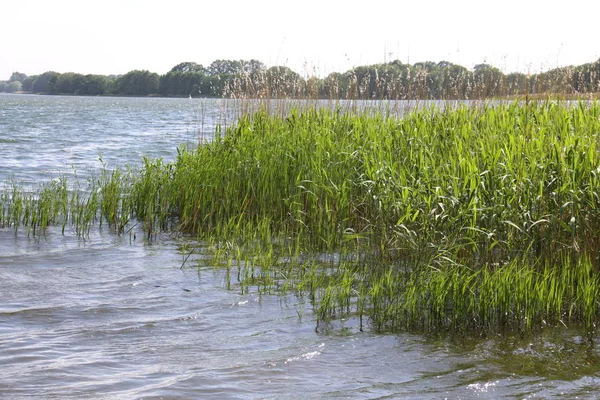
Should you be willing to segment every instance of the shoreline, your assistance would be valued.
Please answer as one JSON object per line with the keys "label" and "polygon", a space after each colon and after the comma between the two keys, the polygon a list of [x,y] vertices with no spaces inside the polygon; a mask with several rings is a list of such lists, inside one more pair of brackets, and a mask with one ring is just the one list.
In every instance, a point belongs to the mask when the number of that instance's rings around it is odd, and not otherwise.
{"label": "shoreline", "polygon": [[[384,100],[389,101],[487,101],[489,100],[500,101],[576,101],[580,100],[589,101],[600,100],[600,92],[592,92],[588,93],[565,94],[555,93],[544,93],[524,95],[514,95],[499,97],[488,97],[472,99],[455,99],[433,98],[423,99],[417,98],[395,99],[371,99],[349,98],[332,99],[325,97],[310,98],[302,97],[287,97],[281,98],[273,97],[266,99],[244,98],[237,98],[235,99],[248,100],[322,100],[345,101],[367,101],[371,100],[376,101],[380,101]],[[182,99],[186,98],[195,99],[233,99],[229,97],[203,96],[166,96],[158,94],[142,95],[102,94],[92,95],[63,93],[53,94],[44,92],[19,91],[11,93],[5,92],[0,92],[0,94],[25,95],[54,96],[83,97],[104,97],[127,98],[151,98]]]}

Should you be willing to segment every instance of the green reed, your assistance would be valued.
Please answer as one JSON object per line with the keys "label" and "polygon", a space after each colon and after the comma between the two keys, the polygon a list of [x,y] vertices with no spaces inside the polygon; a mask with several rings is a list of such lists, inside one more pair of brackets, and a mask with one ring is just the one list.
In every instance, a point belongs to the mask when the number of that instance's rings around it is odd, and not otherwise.
{"label": "green reed", "polygon": [[470,109],[465,107],[441,112],[434,110],[418,111],[399,121],[381,116],[350,115],[335,111],[311,110],[301,114],[293,111],[288,118],[275,118],[263,113],[245,117],[223,137],[191,153],[182,151],[173,166],[172,179],[165,188],[161,201],[180,215],[182,228],[193,233],[237,229],[244,223],[268,221],[271,231],[302,235],[308,247],[331,249],[346,242],[364,242],[382,257],[435,260],[443,256],[457,262],[504,261],[524,252],[544,257],[561,250],[585,251],[596,247],[595,231],[597,222],[596,191],[598,169],[595,129],[599,127],[598,107],[575,106],[571,108],[549,103],[524,106],[516,104]]}
{"label": "green reed", "polygon": [[70,192],[57,187],[31,197],[14,188],[0,195],[2,226],[39,230],[53,223],[73,223],[83,235],[95,221],[105,221],[120,234],[138,222],[150,237],[159,230],[177,230],[211,243],[216,265],[223,261],[229,277],[237,279],[243,292],[255,287],[259,292],[292,291],[309,297],[320,320],[352,315],[380,330],[412,329],[493,331],[499,329],[527,330],[544,325],[581,323],[592,330],[598,318],[597,306],[600,235],[600,159],[597,148],[600,125],[600,106],[596,103],[514,102],[415,110],[399,119],[386,109],[363,112],[353,108],[299,108],[279,113],[264,109],[241,115],[238,123],[192,151],[180,149],[174,163],[146,159],[140,172],[107,171],[85,191]]}

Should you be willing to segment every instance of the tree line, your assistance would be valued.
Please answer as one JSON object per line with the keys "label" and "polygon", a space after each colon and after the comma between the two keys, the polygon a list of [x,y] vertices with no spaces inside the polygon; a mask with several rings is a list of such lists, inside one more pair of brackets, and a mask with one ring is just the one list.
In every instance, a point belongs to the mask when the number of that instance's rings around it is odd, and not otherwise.
{"label": "tree line", "polygon": [[176,65],[170,71],[163,75],[144,70],[134,70],[119,76],[109,76],[88,74],[48,72],[31,76],[15,71],[7,82],[0,81],[0,92],[21,92],[76,95],[175,96],[242,98],[288,98],[361,99],[476,99],[497,97],[552,94],[571,95],[600,92],[600,59],[595,62],[559,68],[536,74],[513,73],[505,74],[497,68],[487,64],[476,65],[472,70],[446,61],[405,64],[397,60],[388,63],[359,66],[342,73],[334,72],[323,78],[311,77],[305,78],[284,65],[269,67],[257,60],[217,60],[206,67],[194,62],[184,62]]}

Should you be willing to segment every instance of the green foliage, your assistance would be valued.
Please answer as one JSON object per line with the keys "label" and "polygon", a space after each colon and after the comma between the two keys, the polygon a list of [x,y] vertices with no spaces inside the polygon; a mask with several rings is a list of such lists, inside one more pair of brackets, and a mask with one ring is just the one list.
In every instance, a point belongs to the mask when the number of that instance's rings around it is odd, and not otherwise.
{"label": "green foliage", "polygon": [[487,64],[476,64],[472,71],[462,66],[443,61],[437,63],[429,61],[416,63],[412,65],[395,60],[387,63],[359,66],[343,73],[334,72],[322,79],[313,76],[306,79],[286,66],[276,66],[268,68],[259,60],[216,60],[206,68],[194,62],[185,62],[175,65],[167,74],[159,76],[148,71],[131,71],[121,77],[110,77],[67,73],[59,80],[59,74],[52,72],[29,78],[24,74],[15,72],[10,80],[23,82],[23,90],[39,93],[61,93],[90,95],[107,94],[144,96],[158,94],[165,96],[202,96],[253,99],[277,98],[332,99],[442,99],[446,100],[499,98],[509,96],[517,97],[578,96],[600,92],[600,60],[578,66],[553,69],[539,74],[527,75],[520,73],[505,74],[497,68]]}
{"label": "green foliage", "polygon": [[70,72],[62,74],[50,71],[41,75],[26,78],[23,85],[23,90],[31,91],[35,93],[65,94],[82,95],[101,95],[111,93],[111,85],[112,81],[109,77],[101,75],[91,75],[93,74],[84,75]]}
{"label": "green foliage", "polygon": [[159,93],[164,96],[197,96],[201,94],[210,94],[210,87],[205,74],[201,72],[174,72],[173,71],[161,76],[159,82]]}
{"label": "green foliage", "polygon": [[194,62],[183,62],[173,67],[169,72],[176,73],[174,72],[185,73],[200,73],[204,74],[206,71],[203,66]]}
{"label": "green foliage", "polygon": [[243,72],[243,63],[239,60],[216,60],[211,63],[207,69],[209,75],[214,76],[227,76],[225,77],[234,76]]}
{"label": "green foliage", "polygon": [[267,110],[245,115],[221,137],[192,151],[181,149],[175,162],[166,165],[160,160],[145,160],[141,173],[106,171],[85,190],[69,191],[65,180],[55,181],[32,195],[13,185],[0,193],[0,226],[41,236],[47,226],[73,224],[78,235],[86,235],[94,221],[105,222],[118,233],[127,232],[133,224],[142,224],[149,241],[158,232],[176,230],[212,244],[216,266],[224,259],[229,278],[236,276],[242,292],[255,288],[262,293],[288,289],[309,298],[320,321],[356,316],[361,323],[366,320],[378,331],[416,330],[492,332],[506,330],[524,332],[546,326],[580,324],[592,332],[599,320],[600,262],[598,256],[600,221],[600,156],[597,150],[600,127],[600,104],[594,103],[563,104],[530,102],[419,110],[397,119],[376,110],[361,113],[351,109],[295,109],[286,114]]}
{"label": "green foliage", "polygon": [[52,94],[78,94],[79,87],[83,86],[83,75],[74,73],[64,73],[57,76],[53,89]]}
{"label": "green foliage", "polygon": [[106,76],[98,75],[94,75],[88,74],[83,77],[83,83],[76,94],[85,95],[100,95],[105,94],[109,92],[109,80]]}
{"label": "green foliage", "polygon": [[115,93],[124,95],[145,96],[159,93],[159,75],[155,73],[152,73],[146,70],[134,70],[118,78],[115,84]]}
{"label": "green foliage", "polygon": [[32,85],[32,91],[35,93],[54,93],[54,86],[57,79],[60,74],[56,72],[52,71],[47,71],[36,78]]}
{"label": "green foliage", "polygon": [[210,90],[209,91],[213,96],[226,97],[242,97],[247,98],[264,97],[264,88],[266,79],[265,74],[267,68],[263,63],[257,60],[215,60],[207,69]]}
{"label": "green foliage", "polygon": [[24,79],[22,83],[22,90],[27,91],[32,91],[33,84],[35,80],[36,80],[38,76],[36,75],[32,76],[29,76]]}
{"label": "green foliage", "polygon": [[[600,227],[597,169],[600,162],[596,148],[600,111],[598,104],[567,107],[552,103],[512,104],[482,107],[418,111],[399,120],[373,115],[327,110],[304,110],[282,118],[260,113],[242,118],[224,137],[191,153],[182,151],[158,201],[179,217],[181,230],[238,244],[241,249],[234,258],[241,268],[242,286],[257,284],[257,275],[241,265],[261,265],[261,282],[285,279],[288,285],[307,289],[321,319],[327,319],[355,313],[369,318],[376,329],[528,330],[541,325],[582,321],[590,330],[597,319],[598,260],[595,254],[599,244],[595,233]],[[274,268],[272,258],[248,260],[281,251],[282,265]],[[303,275],[301,258],[314,264],[317,269],[309,276]],[[322,264],[318,255],[329,254],[340,262]],[[283,244],[277,251],[272,242]]]}
{"label": "green foliage", "polygon": [[9,80],[9,82],[12,82],[17,81],[21,83],[27,78],[27,75],[23,73],[17,72],[13,72]]}
{"label": "green foliage", "polygon": [[20,91],[22,89],[22,85],[20,81],[11,81],[7,83],[5,88],[4,89],[5,92],[12,93]]}
{"label": "green foliage", "polygon": [[301,76],[287,67],[283,66],[275,66],[270,68],[265,72],[268,91],[268,97],[273,98],[295,98],[302,97],[304,93],[304,81]]}

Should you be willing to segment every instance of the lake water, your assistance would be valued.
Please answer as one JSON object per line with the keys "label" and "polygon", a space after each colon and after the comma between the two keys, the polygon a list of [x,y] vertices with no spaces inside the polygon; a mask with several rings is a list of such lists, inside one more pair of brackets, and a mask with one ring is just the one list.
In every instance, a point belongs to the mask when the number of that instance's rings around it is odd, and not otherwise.
{"label": "lake water", "polygon": [[[600,396],[600,355],[595,337],[591,340],[567,329],[552,329],[532,337],[506,336],[469,338],[410,334],[384,335],[358,329],[356,321],[338,321],[328,330],[318,329],[310,304],[294,296],[243,294],[234,285],[228,290],[225,274],[202,260],[202,253],[181,268],[188,239],[165,235],[150,243],[127,236],[118,236],[105,227],[94,229],[84,241],[73,232],[50,229],[44,238],[28,238],[24,231],[15,236],[13,229],[0,229],[0,398],[124,398],[268,398],[370,398],[595,398]],[[174,159],[178,145],[196,146],[199,141],[210,140],[217,124],[231,123],[236,107],[226,100],[37,96],[0,94],[0,181],[14,180],[25,187],[63,176],[84,180],[102,168],[100,157],[108,168],[126,165],[139,166],[143,156]]]}

